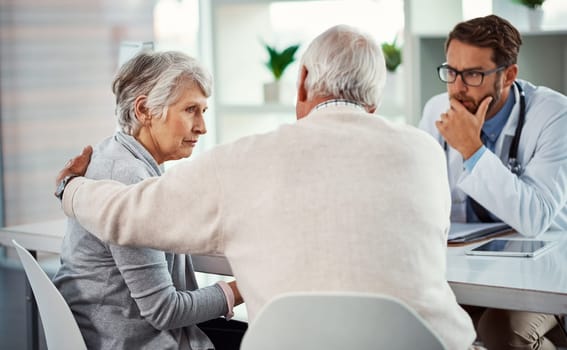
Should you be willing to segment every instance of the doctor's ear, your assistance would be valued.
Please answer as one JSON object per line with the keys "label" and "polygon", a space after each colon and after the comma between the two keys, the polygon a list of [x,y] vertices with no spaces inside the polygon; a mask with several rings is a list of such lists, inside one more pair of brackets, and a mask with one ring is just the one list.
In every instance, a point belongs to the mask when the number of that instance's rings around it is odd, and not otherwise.
{"label": "doctor's ear", "polygon": [[512,64],[505,69],[504,74],[504,86],[507,87],[512,85],[516,79],[518,74],[518,65],[516,64]]}
{"label": "doctor's ear", "polygon": [[147,98],[147,96],[143,95],[139,96],[138,96],[134,102],[134,110],[137,120],[143,125],[145,125],[151,121],[151,116],[149,112],[149,110],[146,106]]}

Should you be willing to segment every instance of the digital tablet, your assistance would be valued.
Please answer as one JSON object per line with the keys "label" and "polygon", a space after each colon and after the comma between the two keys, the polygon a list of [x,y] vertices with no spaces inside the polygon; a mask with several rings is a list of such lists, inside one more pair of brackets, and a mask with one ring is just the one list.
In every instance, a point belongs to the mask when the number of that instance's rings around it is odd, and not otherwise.
{"label": "digital tablet", "polygon": [[468,255],[510,256],[517,257],[533,257],[542,253],[552,247],[557,241],[536,240],[530,239],[493,239],[474,248],[470,249],[465,252]]}

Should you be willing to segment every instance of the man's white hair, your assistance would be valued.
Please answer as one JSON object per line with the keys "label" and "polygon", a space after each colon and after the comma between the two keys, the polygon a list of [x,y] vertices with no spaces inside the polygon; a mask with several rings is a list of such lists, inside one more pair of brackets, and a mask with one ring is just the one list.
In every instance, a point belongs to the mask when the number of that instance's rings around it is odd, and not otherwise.
{"label": "man's white hair", "polygon": [[305,66],[308,72],[305,82],[308,100],[314,97],[326,97],[341,98],[356,101],[368,107],[379,107],[386,78],[386,71],[385,62],[381,48],[374,39],[353,27],[342,25],[337,25],[329,29],[313,40],[302,57],[299,66]]}

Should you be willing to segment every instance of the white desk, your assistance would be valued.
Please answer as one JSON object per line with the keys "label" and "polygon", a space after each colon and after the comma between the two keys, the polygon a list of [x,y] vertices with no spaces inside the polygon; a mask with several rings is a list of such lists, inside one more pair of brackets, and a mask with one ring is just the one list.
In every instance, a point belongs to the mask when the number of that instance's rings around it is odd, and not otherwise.
{"label": "white desk", "polygon": [[[550,231],[536,238],[541,239],[559,240],[560,242],[541,255],[533,258],[498,257],[476,256],[466,256],[464,251],[482,243],[449,248],[447,259],[447,278],[460,304],[464,304],[507,309],[557,314],[567,314],[567,231]],[[522,237],[517,234],[505,238]]]}
{"label": "white desk", "polygon": [[[0,228],[0,244],[12,247],[12,239],[16,239],[22,246],[31,251],[40,251],[60,254],[61,242],[65,233],[66,225],[66,219],[65,219]],[[211,273],[222,275],[233,275],[230,266],[224,256],[212,255],[192,255],[192,258],[195,270],[200,272]]]}
{"label": "white desk", "polygon": [[[447,257],[447,278],[460,304],[559,314],[567,314],[567,232],[546,232],[541,238],[557,239],[562,241],[537,258],[490,257],[468,256],[463,252],[476,244],[458,247],[449,247]],[[16,239],[25,247],[30,250],[59,253],[61,241],[65,231],[65,219],[10,227],[0,229],[0,244],[11,246],[11,239]],[[192,256],[196,271],[219,274],[231,275],[231,270],[225,258],[221,256]]]}

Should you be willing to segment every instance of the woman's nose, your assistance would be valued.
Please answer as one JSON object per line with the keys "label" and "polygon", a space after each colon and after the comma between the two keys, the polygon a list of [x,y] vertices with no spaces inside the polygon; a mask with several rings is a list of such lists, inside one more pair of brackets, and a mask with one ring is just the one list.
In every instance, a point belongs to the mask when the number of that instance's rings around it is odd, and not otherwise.
{"label": "woman's nose", "polygon": [[205,134],[207,131],[205,122],[202,114],[200,114],[195,120],[195,122],[193,126],[193,131],[196,133],[201,134]]}

